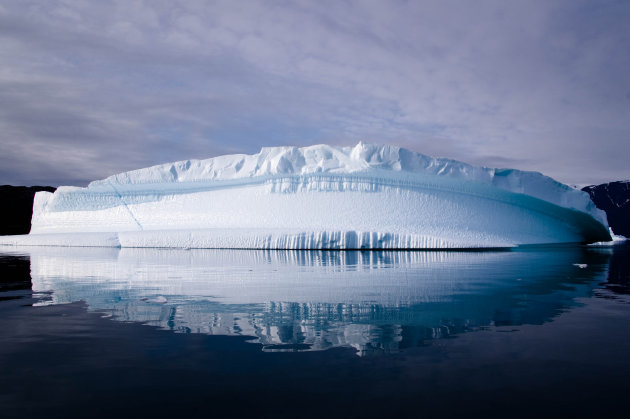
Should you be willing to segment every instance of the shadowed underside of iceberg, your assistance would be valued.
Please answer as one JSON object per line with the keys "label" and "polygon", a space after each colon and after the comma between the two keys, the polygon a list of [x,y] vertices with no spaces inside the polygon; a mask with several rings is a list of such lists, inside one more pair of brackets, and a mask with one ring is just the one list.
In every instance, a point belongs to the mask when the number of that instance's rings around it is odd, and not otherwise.
{"label": "shadowed underside of iceberg", "polygon": [[595,208],[587,194],[564,185],[538,173],[476,167],[452,160],[432,158],[397,147],[360,144],[354,147],[335,147],[323,145],[301,148],[289,147],[265,148],[257,155],[232,155],[197,161],[178,162],[120,174],[91,184],[86,188],[61,187],[54,194],[39,192],[35,199],[31,235],[1,239],[6,244],[143,247],[306,249],[414,249],[510,247],[529,244],[582,243],[610,240],[605,215]]}

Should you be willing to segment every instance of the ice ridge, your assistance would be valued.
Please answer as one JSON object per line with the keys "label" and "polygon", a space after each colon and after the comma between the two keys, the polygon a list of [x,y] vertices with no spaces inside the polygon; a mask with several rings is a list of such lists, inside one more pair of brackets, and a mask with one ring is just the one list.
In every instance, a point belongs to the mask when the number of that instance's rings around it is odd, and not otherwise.
{"label": "ice ridge", "polygon": [[[588,212],[595,208],[591,200],[579,191],[536,172],[521,171],[513,169],[499,169],[474,166],[451,159],[431,157],[396,146],[360,143],[353,147],[338,147],[327,145],[318,145],[306,147],[263,147],[259,153],[252,155],[239,154],[222,156],[201,160],[188,160],[164,164],[118,174],[89,184],[88,189],[113,185],[126,187],[143,184],[182,184],[209,181],[230,181],[252,179],[266,179],[291,175],[343,175],[384,171],[404,179],[416,175],[438,176],[449,179],[465,180],[486,184],[512,192],[526,194],[560,205]],[[594,215],[602,215],[594,211]]]}

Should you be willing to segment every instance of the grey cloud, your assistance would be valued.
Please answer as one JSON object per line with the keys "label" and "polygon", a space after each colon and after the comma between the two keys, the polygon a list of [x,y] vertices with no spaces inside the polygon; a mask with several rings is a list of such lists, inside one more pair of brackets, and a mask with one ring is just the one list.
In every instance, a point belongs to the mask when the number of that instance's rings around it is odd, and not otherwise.
{"label": "grey cloud", "polygon": [[621,2],[558,1],[406,2],[359,1],[355,2],[91,1],[6,1],[0,13],[0,183],[82,183],[118,172],[173,160],[208,157],[229,152],[255,152],[262,146],[325,142],[348,145],[361,140],[397,144],[428,154],[454,158],[487,166],[507,166],[540,171],[568,183],[586,183],[630,177],[623,158],[630,150],[630,93],[629,4]]}

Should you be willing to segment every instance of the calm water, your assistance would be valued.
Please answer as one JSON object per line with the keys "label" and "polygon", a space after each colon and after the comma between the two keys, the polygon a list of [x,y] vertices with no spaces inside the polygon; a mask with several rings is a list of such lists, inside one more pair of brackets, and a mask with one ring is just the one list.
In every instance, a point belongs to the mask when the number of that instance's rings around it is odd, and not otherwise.
{"label": "calm water", "polygon": [[502,252],[327,252],[55,248],[0,248],[0,403],[3,417],[105,417],[120,416],[159,417],[451,417],[471,416],[514,417],[597,417],[627,417],[630,374],[630,245],[611,248],[554,247]]}

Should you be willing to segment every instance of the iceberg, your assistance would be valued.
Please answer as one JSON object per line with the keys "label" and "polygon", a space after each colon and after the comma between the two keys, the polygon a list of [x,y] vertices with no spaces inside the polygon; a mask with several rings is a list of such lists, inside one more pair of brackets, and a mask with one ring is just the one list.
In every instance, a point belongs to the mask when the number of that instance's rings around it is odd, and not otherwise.
{"label": "iceberg", "polygon": [[556,243],[591,243],[611,240],[605,213],[595,207],[588,194],[535,172],[479,167],[448,159],[431,157],[395,146],[360,143],[353,147],[324,146],[263,148],[255,155],[239,154],[164,164],[123,173],[90,183],[86,188],[61,186],[54,193],[38,192],[34,201],[31,234],[0,238],[0,244],[130,247],[289,249],[428,249],[497,248]]}

